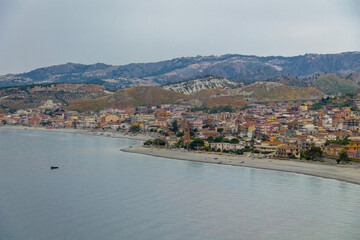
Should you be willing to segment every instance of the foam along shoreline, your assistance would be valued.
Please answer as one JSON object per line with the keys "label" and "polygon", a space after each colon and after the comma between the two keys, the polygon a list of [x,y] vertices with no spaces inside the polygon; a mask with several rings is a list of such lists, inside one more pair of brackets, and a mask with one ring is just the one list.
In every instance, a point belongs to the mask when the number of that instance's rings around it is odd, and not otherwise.
{"label": "foam along shoreline", "polygon": [[122,148],[121,151],[133,153],[160,157],[174,159],[201,162],[217,164],[221,162],[222,165],[229,165],[254,168],[281,171],[301,174],[337,180],[360,185],[360,164],[348,165],[331,165],[322,163],[301,161],[299,160],[288,160],[266,159],[261,159],[246,157],[247,156],[213,153],[208,153],[184,150],[166,149],[150,148],[141,146],[139,147]]}
{"label": "foam along shoreline", "polygon": [[1,126],[0,129],[19,130],[39,131],[58,132],[89,135],[96,136],[100,136],[116,138],[122,138],[140,140],[145,141],[152,138],[148,135],[136,134],[130,135],[132,134],[125,134],[117,132],[101,132],[103,131],[92,132],[89,130],[82,129],[64,128],[58,128],[60,129],[54,128],[50,128],[38,127],[18,126]]}

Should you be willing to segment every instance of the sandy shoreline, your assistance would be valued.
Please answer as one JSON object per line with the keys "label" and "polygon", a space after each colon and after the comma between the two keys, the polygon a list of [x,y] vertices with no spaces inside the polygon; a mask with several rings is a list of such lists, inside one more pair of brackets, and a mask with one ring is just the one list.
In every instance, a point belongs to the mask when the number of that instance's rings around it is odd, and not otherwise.
{"label": "sandy shoreline", "polygon": [[1,126],[0,129],[20,130],[39,131],[57,132],[61,132],[77,134],[81,134],[95,136],[100,136],[116,138],[123,138],[139,140],[145,141],[152,138],[150,136],[139,134],[126,134],[115,132],[101,132],[103,131],[92,132],[88,130],[81,129],[65,128],[58,129],[54,128],[50,129],[42,127],[37,127],[17,126]]}
{"label": "sandy shoreline", "polygon": [[207,153],[192,151],[181,150],[161,149],[149,148],[140,146],[142,147],[133,147],[120,149],[125,152],[127,152],[174,159],[210,163],[216,164],[221,161],[223,165],[228,165],[254,168],[289,172],[337,180],[360,185],[360,171],[359,164],[353,165],[334,165],[312,162],[308,162],[297,160],[284,160],[251,158],[244,156],[214,153]]}
{"label": "sandy shoreline", "polygon": [[[122,151],[127,152],[167,158],[181,160],[201,162],[216,164],[221,161],[223,165],[227,165],[272,170],[296,173],[332,179],[343,181],[360,185],[360,164],[356,163],[353,165],[332,165],[320,163],[295,160],[260,159],[247,157],[240,155],[233,155],[222,153],[208,153],[193,151],[150,148],[140,146],[136,147],[130,147],[121,149]],[[104,132],[100,132],[95,133],[88,130],[66,128],[62,129],[49,129],[41,127],[9,126],[2,126],[0,129],[22,130],[37,131],[61,132],[77,134],[82,134],[94,136],[99,136],[132,139],[145,141],[152,138],[150,136],[137,134],[138,135],[126,135],[122,133]]]}

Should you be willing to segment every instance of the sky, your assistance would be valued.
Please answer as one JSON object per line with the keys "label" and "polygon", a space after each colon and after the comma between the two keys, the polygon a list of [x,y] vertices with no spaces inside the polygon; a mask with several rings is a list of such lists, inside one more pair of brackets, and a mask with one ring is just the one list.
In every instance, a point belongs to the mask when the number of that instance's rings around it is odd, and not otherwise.
{"label": "sky", "polygon": [[308,53],[335,53],[360,50],[360,1],[356,0],[154,0],[0,0],[0,74],[27,72],[36,68],[71,62],[89,64],[100,62],[115,65],[121,65],[131,63],[160,61],[179,57],[233,54],[245,54],[263,56],[277,55],[288,56],[302,55]]}

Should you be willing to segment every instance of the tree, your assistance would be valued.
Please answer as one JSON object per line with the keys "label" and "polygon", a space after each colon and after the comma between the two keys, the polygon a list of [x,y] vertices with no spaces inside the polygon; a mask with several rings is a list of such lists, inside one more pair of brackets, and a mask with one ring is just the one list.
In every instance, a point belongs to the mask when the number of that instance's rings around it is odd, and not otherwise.
{"label": "tree", "polygon": [[250,143],[250,149],[253,149],[255,144],[255,139],[253,138],[251,138]]}
{"label": "tree", "polygon": [[181,138],[182,137],[185,135],[184,131],[180,132],[177,132],[176,136]]}
{"label": "tree", "polygon": [[305,156],[306,159],[309,160],[319,160],[322,156],[322,151],[320,147],[313,146],[308,150],[307,150],[304,152]]}
{"label": "tree", "polygon": [[171,130],[176,133],[178,132],[179,128],[178,121],[176,120],[175,119],[172,123],[172,125]]}
{"label": "tree", "polygon": [[144,142],[144,146],[148,146],[153,144],[153,141],[150,139]]}
{"label": "tree", "polygon": [[179,148],[183,148],[185,145],[184,141],[183,140],[179,140],[175,145],[175,147]]}
{"label": "tree", "polygon": [[214,139],[214,142],[223,142],[223,137],[221,136],[217,137]]}
{"label": "tree", "polygon": [[342,161],[342,162],[346,162],[350,161],[350,159],[346,151],[342,151],[341,153],[340,151],[339,158],[336,160],[338,164]]}
{"label": "tree", "polygon": [[211,136],[209,136],[206,140],[209,142],[214,142],[214,138]]}
{"label": "tree", "polygon": [[225,128],[218,128],[217,131],[218,132],[221,134],[223,133],[224,129]]}
{"label": "tree", "polygon": [[160,139],[155,139],[154,141],[153,139],[153,144],[156,145],[165,145],[166,143],[164,140]]}
{"label": "tree", "polygon": [[263,141],[269,141],[270,140],[269,136],[265,135],[267,134],[262,134],[261,139]]}
{"label": "tree", "polygon": [[204,146],[204,140],[197,138],[196,138],[190,143],[189,148],[192,149],[199,149],[199,148]]}
{"label": "tree", "polygon": [[236,138],[232,138],[230,141],[231,144],[238,144],[239,142],[240,141]]}
{"label": "tree", "polygon": [[140,126],[138,125],[134,125],[132,126],[131,126],[129,130],[131,130],[129,131],[136,133],[134,132],[139,132],[140,130]]}

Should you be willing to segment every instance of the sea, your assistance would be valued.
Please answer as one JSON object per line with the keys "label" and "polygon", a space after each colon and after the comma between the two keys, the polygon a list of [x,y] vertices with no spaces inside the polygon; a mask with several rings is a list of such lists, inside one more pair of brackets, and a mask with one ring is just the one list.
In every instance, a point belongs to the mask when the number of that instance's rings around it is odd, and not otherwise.
{"label": "sea", "polygon": [[[77,239],[92,240],[106,239],[127,240],[212,240],[233,239],[256,240],[260,239],[289,240],[333,240],[360,240],[360,186],[339,181],[291,173],[169,159],[124,152],[119,150],[124,147],[141,145],[142,141],[56,132],[0,129],[0,240],[73,240]],[[58,169],[51,170],[50,166],[58,166]]]}

